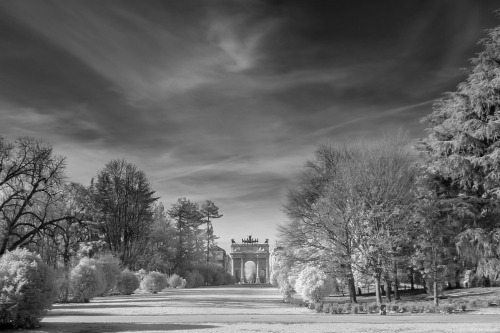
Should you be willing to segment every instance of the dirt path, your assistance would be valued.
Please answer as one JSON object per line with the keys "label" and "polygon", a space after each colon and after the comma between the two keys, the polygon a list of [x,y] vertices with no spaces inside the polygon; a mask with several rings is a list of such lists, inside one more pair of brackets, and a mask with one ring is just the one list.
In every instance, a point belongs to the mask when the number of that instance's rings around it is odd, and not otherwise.
{"label": "dirt path", "polygon": [[144,295],[119,296],[98,298],[87,304],[56,304],[42,322],[42,328],[32,331],[42,333],[64,332],[75,333],[106,332],[282,332],[290,333],[325,332],[447,332],[453,333],[470,332],[500,332],[500,314],[432,315],[389,315],[385,316],[371,315],[339,315],[317,314],[307,309],[290,306],[282,303],[281,298],[276,289],[267,287],[255,288],[223,287],[210,288],[171,290],[153,295]]}

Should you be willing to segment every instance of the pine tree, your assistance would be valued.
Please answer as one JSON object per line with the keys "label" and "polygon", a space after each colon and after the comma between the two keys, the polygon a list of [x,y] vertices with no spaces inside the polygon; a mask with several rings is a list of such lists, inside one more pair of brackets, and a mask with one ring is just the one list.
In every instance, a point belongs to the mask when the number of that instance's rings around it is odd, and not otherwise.
{"label": "pine tree", "polygon": [[198,228],[202,223],[203,215],[200,213],[198,204],[184,198],[179,198],[176,204],[173,204],[171,209],[167,211],[168,216],[176,222],[177,226],[177,253],[174,262],[173,270],[176,270],[184,266],[189,263],[191,257],[195,255],[196,247],[195,245],[196,241],[196,232]]}
{"label": "pine tree", "polygon": [[477,239],[490,240],[491,244],[486,248],[499,248],[500,239],[493,237],[478,237],[485,233],[491,235],[497,234],[500,226],[498,222],[498,200],[500,196],[500,26],[488,31],[488,37],[481,41],[484,49],[474,58],[466,80],[458,86],[457,91],[449,93],[435,104],[432,113],[424,119],[429,125],[428,136],[419,143],[418,147],[428,159],[427,170],[439,184],[437,194],[442,207],[446,206],[455,219],[460,219],[462,223],[457,245],[461,255],[473,265],[480,265],[484,266],[480,269],[486,276],[490,275],[484,267],[497,267],[491,264],[491,260],[498,261],[500,253],[485,252]]}

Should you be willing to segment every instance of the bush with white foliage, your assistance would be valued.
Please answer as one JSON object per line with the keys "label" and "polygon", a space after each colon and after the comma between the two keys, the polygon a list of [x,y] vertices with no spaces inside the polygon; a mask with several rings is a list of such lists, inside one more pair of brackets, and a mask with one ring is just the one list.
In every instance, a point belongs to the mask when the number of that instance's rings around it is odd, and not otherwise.
{"label": "bush with white foliage", "polygon": [[123,270],[120,274],[118,278],[116,288],[118,292],[124,295],[129,295],[139,288],[140,284],[139,278],[132,272],[128,270]]}
{"label": "bush with white foliage", "polygon": [[298,294],[300,294],[303,299],[310,302],[319,302],[325,297],[331,294],[335,291],[335,282],[332,277],[329,276],[324,272],[316,267],[306,266],[299,275],[295,283],[295,289]]}
{"label": "bush with white foliage", "polygon": [[4,254],[0,257],[0,326],[19,328],[30,328],[37,327],[40,321],[52,305],[56,295],[55,277],[51,269],[42,260],[38,255],[25,249],[18,249]]}
{"label": "bush with white foliage", "polygon": [[182,282],[180,275],[174,274],[168,278],[168,284],[169,284],[171,288],[176,288],[180,286],[181,286]]}
{"label": "bush with white foliage", "polygon": [[102,294],[103,295],[108,293],[116,287],[117,280],[120,274],[120,263],[119,259],[110,254],[106,254],[98,257],[97,260],[104,274],[106,286]]}
{"label": "bush with white foliage", "polygon": [[71,270],[69,278],[69,289],[70,299],[72,302],[87,303],[91,299],[103,293],[106,288],[106,278],[100,264],[94,259],[85,257],[80,260],[80,263]]}
{"label": "bush with white foliage", "polygon": [[148,292],[152,293],[156,293],[161,291],[165,288],[167,287],[167,279],[165,275],[159,272],[154,271],[149,273],[145,276],[141,282],[141,289]]}

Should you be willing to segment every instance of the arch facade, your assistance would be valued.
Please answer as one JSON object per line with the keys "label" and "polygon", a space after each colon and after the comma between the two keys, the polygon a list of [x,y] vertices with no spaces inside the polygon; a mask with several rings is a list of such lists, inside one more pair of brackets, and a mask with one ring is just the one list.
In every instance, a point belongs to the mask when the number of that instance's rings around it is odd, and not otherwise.
{"label": "arch facade", "polygon": [[[231,258],[232,273],[235,278],[237,283],[270,283],[269,262],[269,245],[267,239],[265,243],[259,243],[257,239],[253,239],[250,235],[247,239],[242,239],[242,243],[237,243],[232,239],[230,258]],[[255,277],[251,280],[246,279],[245,268],[245,263],[249,261],[254,261],[256,268],[256,272]]]}

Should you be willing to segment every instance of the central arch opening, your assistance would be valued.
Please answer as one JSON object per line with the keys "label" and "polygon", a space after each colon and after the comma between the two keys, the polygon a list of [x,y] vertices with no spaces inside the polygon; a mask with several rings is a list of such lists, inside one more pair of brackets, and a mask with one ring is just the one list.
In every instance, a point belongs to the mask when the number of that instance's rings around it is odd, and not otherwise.
{"label": "central arch opening", "polygon": [[256,277],[256,264],[252,261],[247,261],[244,265],[245,272],[245,276],[244,276],[246,284],[247,283],[255,283]]}

